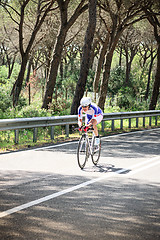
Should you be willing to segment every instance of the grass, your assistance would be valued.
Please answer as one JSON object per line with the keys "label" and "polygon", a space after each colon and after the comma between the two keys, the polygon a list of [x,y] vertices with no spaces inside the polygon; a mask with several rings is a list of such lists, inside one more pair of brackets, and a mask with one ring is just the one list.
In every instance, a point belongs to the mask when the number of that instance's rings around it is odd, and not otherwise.
{"label": "grass", "polygon": [[[33,130],[27,129],[29,130],[20,130],[19,133],[19,140],[18,144],[14,144],[15,138],[14,131],[1,131],[0,134],[0,152],[17,151],[15,150],[27,149],[49,145],[58,143],[66,141],[76,140],[79,139],[79,135],[78,131],[73,132],[69,137],[66,137],[65,132],[65,127],[56,126],[54,132],[54,139],[51,139],[51,128],[39,128],[38,131],[37,141],[33,143]],[[149,118],[145,118],[145,127],[143,127],[143,119],[139,117],[138,125],[138,129],[136,126],[136,119],[132,119],[131,122],[131,128],[129,128],[129,123],[128,119],[124,119],[123,122],[123,129],[119,128],[121,127],[120,120],[115,120],[114,123],[114,131],[112,131],[112,122],[110,121],[106,121],[105,124],[104,128],[104,132],[101,131],[101,125],[98,126],[100,135],[103,136],[116,134],[118,133],[134,131],[144,129],[149,129],[154,127],[160,127],[160,117],[159,117],[157,122],[157,126],[155,126],[155,119],[156,118],[152,117],[152,125],[150,126],[149,122]]]}

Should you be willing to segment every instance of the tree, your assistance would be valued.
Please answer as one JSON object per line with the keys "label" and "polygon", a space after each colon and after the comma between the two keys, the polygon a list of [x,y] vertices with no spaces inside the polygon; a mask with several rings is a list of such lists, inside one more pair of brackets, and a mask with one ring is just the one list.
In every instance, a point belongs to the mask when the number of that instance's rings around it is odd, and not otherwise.
{"label": "tree", "polygon": [[[13,94],[13,106],[15,107],[18,103],[19,97],[22,87],[22,85],[27,64],[31,50],[37,34],[41,27],[48,13],[51,9],[55,1],[56,0],[43,0],[45,1],[37,0],[34,6],[34,10],[32,9],[33,5],[28,5],[33,3],[29,0],[24,0],[22,1],[17,1],[13,4],[9,2],[8,4],[6,1],[1,1],[1,5],[6,11],[9,15],[13,22],[15,24],[18,26],[19,44],[19,48],[21,56],[21,66],[19,74],[17,79],[12,89],[11,94],[12,96]],[[31,10],[35,11],[33,16],[36,16],[35,21],[33,28],[32,30],[30,26],[26,24],[26,20],[29,16],[29,12],[27,11],[33,11]],[[31,32],[30,36],[27,43],[25,42],[24,44],[24,28],[25,28],[28,27]]]}
{"label": "tree", "polygon": [[120,39],[119,44],[121,45],[121,49],[125,50],[122,52],[126,59],[126,74],[125,85],[128,86],[129,86],[130,82],[130,78],[131,66],[134,58],[138,51],[138,48],[141,41],[140,33],[131,25],[131,26],[126,29],[123,33]]}
{"label": "tree", "polygon": [[0,65],[6,65],[8,68],[8,78],[10,78],[13,70],[14,64],[18,55],[18,49],[16,46],[15,42],[17,39],[17,37],[12,35],[14,35],[14,30],[10,23],[10,19],[8,19],[8,15],[7,17],[4,10],[1,6],[0,13],[0,53],[1,51],[0,58]]}
{"label": "tree", "polygon": [[71,110],[71,114],[77,114],[79,103],[80,105],[80,99],[83,97],[85,89],[88,73],[89,72],[90,60],[92,44],[94,36],[94,34],[96,26],[96,7],[97,1],[95,0],[89,0],[89,19],[88,26],[86,32],[84,45],[83,49],[82,62],[81,61],[80,75],[77,83],[73,101],[72,104]]}
{"label": "tree", "polygon": [[70,0],[57,0],[58,6],[60,11],[61,23],[61,24],[57,38],[57,40],[55,44],[49,72],[49,76],[47,80],[47,84],[44,98],[42,108],[48,109],[49,108],[49,104],[52,102],[52,98],[56,82],[56,79],[59,66],[60,65],[63,48],[67,33],[70,28],[75,22],[80,15],[88,8],[88,5],[86,3],[84,6],[85,0],[81,0],[74,12],[70,17],[68,20],[68,6],[70,2]]}
{"label": "tree", "polygon": [[154,110],[156,107],[157,102],[159,94],[160,84],[160,36],[159,32],[160,28],[160,22],[158,17],[159,15],[160,3],[158,0],[153,3],[153,2],[148,0],[150,3],[150,7],[147,8],[145,5],[144,8],[143,8],[149,22],[153,27],[154,31],[154,35],[157,42],[157,66],[156,71],[154,84],[153,88],[152,95],[149,107],[150,110]]}
{"label": "tree", "polygon": [[151,75],[153,63],[157,55],[157,51],[155,49],[153,45],[151,45],[149,49],[150,51],[150,60],[148,74],[148,78],[146,90],[145,96],[145,100],[147,100],[149,95],[150,83],[151,79]]}
{"label": "tree", "polygon": [[[138,28],[140,30],[141,34],[141,42],[139,47],[138,54],[140,57],[140,65],[142,69],[140,80],[144,79],[143,78],[144,73],[148,74],[147,75],[147,85],[146,87],[144,99],[147,100],[149,96],[149,92],[151,83],[152,70],[155,58],[156,58],[157,54],[157,46],[156,41],[154,35],[153,29],[151,28],[150,28],[150,24],[147,20],[143,21],[137,26],[135,27]],[[148,29],[150,29],[151,30],[149,32]]]}
{"label": "tree", "polygon": [[99,82],[102,68],[104,61],[105,56],[107,51],[107,49],[109,42],[109,34],[108,34],[104,37],[102,39],[98,31],[96,31],[96,34],[101,46],[99,55],[98,62],[95,73],[93,85],[94,93],[94,99],[96,102],[96,93],[98,93]]}
{"label": "tree", "polygon": [[[102,81],[100,89],[100,95],[98,104],[104,111],[104,106],[108,88],[108,83],[109,79],[112,60],[114,51],[123,31],[129,26],[139,21],[145,17],[145,14],[142,14],[142,9],[140,5],[139,1],[136,0],[132,2],[133,1],[128,1],[122,0],[124,1],[113,0],[111,1],[105,0],[97,2],[99,3],[99,7],[102,9],[101,18],[103,18],[104,24],[106,31],[109,36],[109,40],[105,57],[105,61],[104,66]],[[106,15],[107,17],[104,16]]]}
{"label": "tree", "polygon": [[8,79],[10,78],[13,70],[14,65],[16,58],[16,54],[18,53],[14,52],[15,53],[10,52],[10,51],[7,47],[3,41],[1,44],[1,52],[3,52],[3,62],[4,60],[3,65],[5,65],[5,63],[8,67]]}

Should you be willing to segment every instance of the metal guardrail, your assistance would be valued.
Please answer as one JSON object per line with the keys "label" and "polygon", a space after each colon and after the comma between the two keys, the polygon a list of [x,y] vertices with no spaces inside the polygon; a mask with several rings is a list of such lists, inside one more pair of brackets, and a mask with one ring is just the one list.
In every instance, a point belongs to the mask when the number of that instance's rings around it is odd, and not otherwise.
{"label": "metal guardrail", "polygon": [[[147,117],[151,118],[149,120],[149,126],[151,126],[152,122],[152,117],[155,117],[155,125],[157,125],[157,117],[160,116],[160,110],[151,110],[149,111],[142,111],[124,112],[120,112],[114,113],[104,114],[104,116],[103,120],[105,121],[112,120],[112,132],[114,129],[114,120],[119,120],[121,121],[120,125],[120,129],[123,129],[123,119],[129,119],[129,123],[128,128],[131,128],[131,120],[132,118],[136,118],[136,126],[138,129],[138,122],[139,118],[143,118],[143,127],[145,127],[145,118]],[[102,122],[102,129],[103,131],[103,126],[104,122]]]}
{"label": "metal guardrail", "polygon": [[[69,134],[69,125],[76,124],[77,124],[77,119],[78,121],[77,115],[68,115],[64,116],[42,117],[27,118],[5,119],[1,119],[0,122],[0,131],[13,130],[15,130],[15,143],[18,143],[19,129],[24,129],[33,128],[34,130],[33,137],[33,141],[36,142],[37,138],[37,128],[42,127],[47,127],[51,126],[51,139],[54,139],[54,126],[59,126],[63,125],[66,126],[66,135],[68,138]],[[115,120],[119,120],[121,121],[120,128],[123,129],[123,119],[129,119],[129,123],[128,127],[131,128],[131,120],[132,118],[136,118],[136,127],[138,127],[138,120],[139,118],[143,118],[143,125],[145,128],[145,119],[146,117],[150,117],[149,125],[151,126],[152,117],[155,117],[155,125],[157,125],[157,117],[160,116],[160,110],[152,110],[150,111],[143,111],[125,112],[105,113],[103,118],[102,125],[102,132],[104,132],[105,121],[112,121],[112,130],[114,130],[114,122]]]}

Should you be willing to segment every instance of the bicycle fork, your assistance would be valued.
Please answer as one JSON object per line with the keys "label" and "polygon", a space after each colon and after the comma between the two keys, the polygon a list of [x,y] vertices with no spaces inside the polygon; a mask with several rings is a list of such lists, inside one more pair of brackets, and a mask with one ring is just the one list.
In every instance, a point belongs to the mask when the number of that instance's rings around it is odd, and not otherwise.
{"label": "bicycle fork", "polygon": [[91,157],[94,151],[93,145],[94,141],[94,137],[93,135],[92,139],[89,139],[88,135],[86,138],[86,147],[87,145],[86,149],[87,153],[86,152],[87,156],[87,160],[91,154]]}
{"label": "bicycle fork", "polygon": [[[80,152],[86,152],[86,157],[88,158],[91,152],[90,149],[90,145],[88,136],[85,134],[83,135],[83,139],[80,146]],[[85,148],[84,148],[84,144],[85,144]],[[82,149],[86,149],[84,150]]]}

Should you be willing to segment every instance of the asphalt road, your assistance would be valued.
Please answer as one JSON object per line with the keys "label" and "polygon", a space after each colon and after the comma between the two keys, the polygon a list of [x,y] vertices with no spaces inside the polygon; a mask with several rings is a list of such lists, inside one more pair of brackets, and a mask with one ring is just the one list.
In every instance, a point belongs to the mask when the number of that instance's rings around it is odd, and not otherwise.
{"label": "asphalt road", "polygon": [[100,161],[97,167],[93,166],[91,159],[87,162],[87,165],[83,171],[79,169],[77,162],[76,155],[77,142],[71,142],[33,150],[22,151],[4,154],[0,154],[0,240],[111,240],[160,240],[160,129],[155,130],[143,131],[102,138],[102,152]]}

